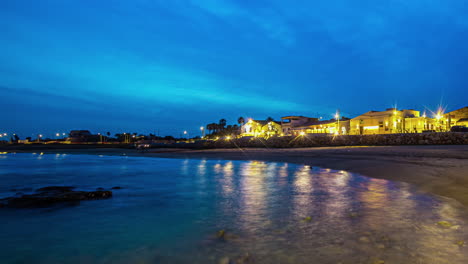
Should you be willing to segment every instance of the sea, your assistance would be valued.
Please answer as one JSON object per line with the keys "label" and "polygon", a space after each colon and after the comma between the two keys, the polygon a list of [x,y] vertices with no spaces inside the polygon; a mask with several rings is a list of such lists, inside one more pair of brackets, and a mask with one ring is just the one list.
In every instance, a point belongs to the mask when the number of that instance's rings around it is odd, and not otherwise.
{"label": "sea", "polygon": [[453,200],[421,192],[410,184],[368,177],[344,171],[289,163],[194,159],[172,159],[144,157],[64,154],[22,153],[1,153],[0,158],[0,198],[34,193],[36,189],[48,186],[73,186],[78,190],[110,189],[115,186],[112,199],[85,201],[76,204],[61,204],[50,207],[21,209],[0,208],[0,264],[30,263],[118,263],[213,263],[217,264],[252,263],[339,264],[468,263],[468,209]]}

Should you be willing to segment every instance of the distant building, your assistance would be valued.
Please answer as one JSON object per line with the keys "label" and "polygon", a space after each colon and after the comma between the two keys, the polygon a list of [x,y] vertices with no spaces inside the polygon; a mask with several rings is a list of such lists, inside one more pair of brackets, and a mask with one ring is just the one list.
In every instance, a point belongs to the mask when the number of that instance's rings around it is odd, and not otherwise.
{"label": "distant building", "polygon": [[281,125],[280,123],[276,121],[260,120],[255,120],[249,119],[246,123],[241,126],[241,136],[245,136],[266,137],[277,136],[282,134],[282,130]]}
{"label": "distant building", "polygon": [[69,141],[72,143],[78,143],[87,142],[92,138],[94,137],[90,132],[89,130],[71,130],[69,134],[69,138],[66,140]]}

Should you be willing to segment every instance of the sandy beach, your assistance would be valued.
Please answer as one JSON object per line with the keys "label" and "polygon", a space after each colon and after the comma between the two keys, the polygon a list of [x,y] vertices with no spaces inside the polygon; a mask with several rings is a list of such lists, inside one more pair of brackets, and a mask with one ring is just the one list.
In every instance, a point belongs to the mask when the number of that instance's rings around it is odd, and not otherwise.
{"label": "sandy beach", "polygon": [[[272,162],[284,162],[316,166],[338,170],[343,170],[364,175],[370,177],[406,182],[417,186],[421,191],[452,198],[468,207],[468,145],[441,145],[439,146],[417,146],[339,147],[308,148],[292,149],[222,149],[200,150],[174,149],[153,149],[144,153],[131,149],[98,149],[76,150],[43,150],[44,153],[95,154],[104,155],[121,155],[168,158],[216,159],[233,160],[254,160]],[[22,150],[21,152],[31,152]]]}

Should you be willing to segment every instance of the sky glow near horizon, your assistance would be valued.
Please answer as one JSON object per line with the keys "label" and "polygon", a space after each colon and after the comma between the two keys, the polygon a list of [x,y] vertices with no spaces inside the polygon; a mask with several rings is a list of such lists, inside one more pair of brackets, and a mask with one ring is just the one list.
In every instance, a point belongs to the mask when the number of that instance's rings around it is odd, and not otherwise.
{"label": "sky glow near horizon", "polygon": [[468,6],[463,0],[444,1],[440,0],[334,1],[228,1],[224,0],[162,1],[135,0],[99,1],[46,0],[40,1],[7,0],[0,3],[0,86],[2,110],[0,130],[26,137],[40,133],[50,135],[75,129],[89,129],[93,132],[135,132],[168,134],[178,136],[183,129],[197,135],[200,126],[226,118],[231,125],[240,116],[262,119],[272,115],[275,119],[293,114],[331,118],[338,107],[345,116],[352,117],[371,110],[381,110],[396,105],[400,108],[435,109],[440,103],[449,110],[467,106]]}

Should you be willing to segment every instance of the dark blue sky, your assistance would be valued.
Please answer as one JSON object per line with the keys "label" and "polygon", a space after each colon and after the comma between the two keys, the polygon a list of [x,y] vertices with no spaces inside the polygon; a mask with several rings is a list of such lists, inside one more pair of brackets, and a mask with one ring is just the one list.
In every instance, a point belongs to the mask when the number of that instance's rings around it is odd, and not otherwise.
{"label": "dark blue sky", "polygon": [[118,0],[108,1],[82,0],[1,0],[0,5],[0,73],[1,115],[0,132],[19,133],[22,137],[39,133],[49,135],[74,129],[89,129],[93,132],[156,132],[177,135],[184,129],[197,134],[201,125],[225,118],[232,124],[241,116],[259,119],[295,114],[330,118],[337,108],[350,117],[372,110],[379,110],[396,105],[400,108],[433,109],[441,103],[450,110],[468,105],[468,6],[465,0],[368,0],[286,1],[282,0],[248,1],[205,0],[179,1]]}

